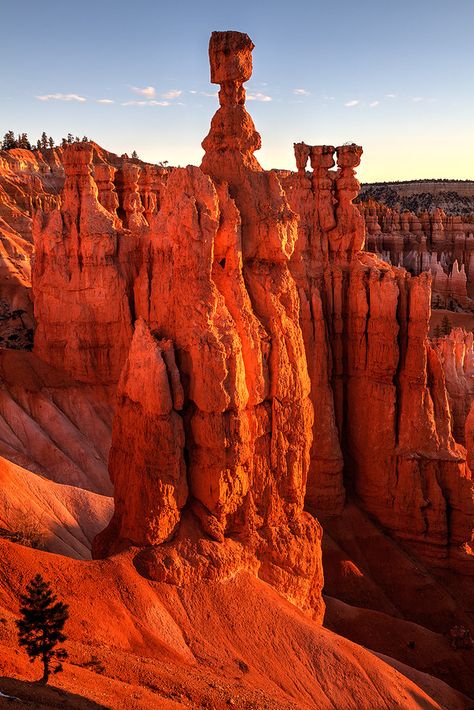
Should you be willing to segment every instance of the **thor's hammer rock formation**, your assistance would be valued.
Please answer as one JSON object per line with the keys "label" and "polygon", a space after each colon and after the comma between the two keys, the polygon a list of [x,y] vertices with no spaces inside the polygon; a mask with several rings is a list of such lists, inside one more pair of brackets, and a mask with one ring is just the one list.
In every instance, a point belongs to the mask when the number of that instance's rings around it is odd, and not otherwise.
{"label": "thor's hammer rock formation", "polygon": [[362,155],[361,146],[295,146],[298,172],[285,176],[263,170],[254,156],[261,139],[245,107],[245,82],[251,77],[253,44],[246,34],[216,31],[209,42],[211,81],[220,85],[219,107],[205,141],[202,165],[165,171],[135,165],[93,168],[90,144],[78,144],[65,149],[66,178],[61,207],[45,214],[36,212],[34,233],[37,252],[34,275],[37,355],[85,383],[118,385],[109,468],[114,487],[115,511],[109,526],[95,539],[93,553],[99,558],[132,545],[137,569],[152,579],[178,584],[192,583],[196,578],[227,579],[241,569],[261,577],[296,605],[322,619],[321,528],[316,517],[339,516],[350,494],[388,531],[432,563],[446,565],[472,573],[474,512],[471,474],[464,449],[452,437],[450,408],[440,355],[427,341],[431,285],[427,273],[416,278],[364,251],[365,223],[353,201],[360,187],[354,173]]}

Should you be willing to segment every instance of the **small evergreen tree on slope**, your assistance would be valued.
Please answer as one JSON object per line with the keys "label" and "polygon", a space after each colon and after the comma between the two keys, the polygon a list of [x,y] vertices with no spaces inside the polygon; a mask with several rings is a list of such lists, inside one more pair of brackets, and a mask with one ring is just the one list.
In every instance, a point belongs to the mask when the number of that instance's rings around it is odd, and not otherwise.
{"label": "small evergreen tree on slope", "polygon": [[[43,665],[43,676],[40,682],[47,684],[51,672],[56,673],[62,671],[62,661],[66,659],[68,655],[66,650],[58,645],[66,640],[63,629],[68,617],[68,605],[58,600],[54,594],[49,583],[43,580],[42,575],[38,574],[29,583],[26,588],[26,593],[20,596],[20,610],[21,618],[16,622],[18,629],[19,644],[25,647],[31,662],[39,658]],[[56,663],[53,671],[51,666]]]}

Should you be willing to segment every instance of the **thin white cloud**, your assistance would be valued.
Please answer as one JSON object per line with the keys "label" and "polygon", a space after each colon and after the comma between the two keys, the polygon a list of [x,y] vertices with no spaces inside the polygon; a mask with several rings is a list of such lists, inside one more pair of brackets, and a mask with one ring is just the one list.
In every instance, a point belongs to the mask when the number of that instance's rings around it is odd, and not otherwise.
{"label": "thin white cloud", "polygon": [[151,86],[143,87],[143,88],[131,86],[131,90],[135,93],[142,96],[146,97],[150,99],[154,97],[155,97],[156,93],[155,87]]}
{"label": "thin white cloud", "polygon": [[106,99],[99,99],[98,98],[97,103],[104,104],[111,104],[115,103],[115,101],[110,99],[104,98]]}
{"label": "thin white cloud", "polygon": [[385,95],[386,98],[393,99],[397,98],[397,95],[392,93],[389,93]]}
{"label": "thin white cloud", "polygon": [[189,93],[192,94],[196,94],[199,93],[195,90],[189,90]]}
{"label": "thin white cloud", "polygon": [[129,101],[121,103],[122,106],[169,106],[171,102],[167,101],[147,100],[135,100]]}
{"label": "thin white cloud", "polygon": [[325,100],[334,101],[335,99],[335,97],[333,96],[329,96],[325,95],[322,97],[324,101]]}
{"label": "thin white cloud", "polygon": [[161,95],[163,99],[172,99],[177,98],[182,95],[182,91],[181,90],[173,89]]}
{"label": "thin white cloud", "polygon": [[423,101],[423,97],[417,96],[418,97],[413,97],[412,100],[413,102],[418,103],[422,101]]}
{"label": "thin white cloud", "polygon": [[369,103],[369,107],[373,108],[379,106],[380,102],[379,100],[375,100]]}
{"label": "thin white cloud", "polygon": [[293,93],[297,95],[306,96],[310,95],[310,92],[307,90],[303,88],[295,88],[294,90],[293,88]]}
{"label": "thin white cloud", "polygon": [[200,95],[207,97],[212,97],[214,98],[218,96],[218,92],[206,92],[202,91],[201,90]]}
{"label": "thin white cloud", "polygon": [[56,100],[65,101],[70,101],[85,102],[87,98],[75,94],[71,94],[53,93],[55,94],[40,95],[35,97],[39,100],[44,101]]}
{"label": "thin white cloud", "polygon": [[260,92],[255,92],[257,93],[251,93],[247,95],[247,99],[251,101],[268,102],[272,101],[272,97],[269,96]]}
{"label": "thin white cloud", "polygon": [[357,106],[360,103],[359,100],[352,100],[345,102],[344,106],[347,107],[353,107]]}

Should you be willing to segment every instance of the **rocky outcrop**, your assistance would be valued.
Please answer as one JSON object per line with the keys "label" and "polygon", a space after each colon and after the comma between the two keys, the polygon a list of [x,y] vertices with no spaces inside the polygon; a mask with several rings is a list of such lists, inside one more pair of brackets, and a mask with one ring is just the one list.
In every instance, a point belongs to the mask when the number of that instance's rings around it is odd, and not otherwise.
{"label": "rocky outcrop", "polygon": [[31,230],[33,210],[40,205],[46,212],[57,204],[58,194],[63,182],[63,172],[56,150],[49,163],[41,153],[18,149],[6,151],[0,151],[0,348],[30,349],[32,344],[33,308],[30,296],[31,282],[31,260],[33,253],[33,243]]}
{"label": "rocky outcrop", "polygon": [[465,428],[465,439],[467,451],[467,459],[468,465],[471,471],[474,470],[474,403],[472,403],[470,410],[466,419]]}
{"label": "rocky outcrop", "polygon": [[33,277],[35,315],[37,322],[35,337],[35,353],[53,366],[62,368],[77,380],[92,383],[116,383],[127,354],[132,332],[132,304],[128,289],[129,273],[133,268],[134,245],[129,232],[115,229],[117,215],[109,212],[98,202],[98,188],[91,175],[92,146],[74,143],[66,149],[63,158],[66,176],[60,209],[45,213],[41,210],[36,211],[33,229],[36,250]]}
{"label": "rocky outcrop", "polygon": [[180,511],[187,499],[186,467],[184,460],[184,434],[183,421],[179,413],[183,405],[183,392],[170,341],[156,341],[144,321],[138,320],[129,353],[119,381],[109,466],[115,493],[115,511],[108,530],[95,540],[95,553],[107,545],[107,539],[113,534],[113,539],[128,540],[134,544],[142,546],[159,544],[169,539],[175,531],[180,519]]}
{"label": "rocky outcrop", "polygon": [[[44,214],[61,209],[61,196],[65,179],[63,160],[65,148],[33,150],[15,149],[0,151],[0,348],[32,349],[34,321],[31,293],[32,264],[35,249],[32,231],[34,212],[39,210]],[[146,222],[150,222],[159,202],[159,192],[167,177],[167,172],[164,168],[144,163],[137,159],[131,160],[125,155],[120,157],[91,142],[88,149],[92,151],[93,171],[99,194],[99,203],[115,217],[114,226],[118,231],[124,226],[118,217],[117,210],[121,211],[126,227],[128,226],[122,202],[127,202],[126,210],[133,212],[133,203],[144,216]],[[140,172],[140,185],[135,183]],[[118,190],[123,198],[119,203]]]}
{"label": "rocky outcrop", "polygon": [[33,227],[35,254],[33,281],[36,322],[35,353],[53,366],[62,368],[77,380],[91,384],[116,384],[129,350],[135,317],[134,284],[149,245],[150,227],[157,213],[161,191],[167,180],[167,171],[161,168],[115,156],[93,143],[73,143],[62,151],[62,161],[66,175],[59,207],[49,211],[36,209]]}

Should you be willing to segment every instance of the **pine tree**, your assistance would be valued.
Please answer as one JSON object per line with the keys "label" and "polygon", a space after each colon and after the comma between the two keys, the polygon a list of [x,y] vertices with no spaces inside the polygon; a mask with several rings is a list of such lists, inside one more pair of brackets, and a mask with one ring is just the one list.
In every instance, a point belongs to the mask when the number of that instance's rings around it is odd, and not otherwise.
{"label": "pine tree", "polygon": [[37,150],[40,150],[42,146],[41,141],[42,140],[38,139],[36,145]]}
{"label": "pine tree", "polygon": [[442,320],[441,325],[441,334],[444,336],[448,335],[451,333],[452,327],[447,315],[445,315]]}
{"label": "pine tree", "polygon": [[2,145],[2,149],[5,150],[9,150],[17,147],[17,142],[15,138],[14,132],[10,130],[4,136]]}
{"label": "pine tree", "polygon": [[32,148],[28,138],[27,133],[21,133],[23,134],[19,134],[17,142],[18,148],[29,150],[33,149]]}
{"label": "pine tree", "polygon": [[58,661],[53,673],[57,673],[63,670],[61,662],[67,658],[67,652],[63,647],[55,648],[59,643],[66,640],[63,630],[65,623],[68,618],[68,605],[56,599],[49,583],[44,581],[41,575],[37,574],[29,583],[26,588],[26,593],[20,596],[20,613],[22,618],[17,621],[19,644],[25,647],[32,663],[39,656],[43,665],[43,675],[41,682],[47,684],[51,671],[51,662]]}
{"label": "pine tree", "polygon": [[53,149],[55,144],[54,139],[50,136],[48,140],[49,148]]}
{"label": "pine tree", "polygon": [[70,144],[74,142],[74,138],[73,134],[69,133],[67,135],[67,143]]}
{"label": "pine tree", "polygon": [[442,335],[441,328],[439,324],[437,324],[434,330],[434,337],[436,338],[440,338]]}
{"label": "pine tree", "polygon": [[134,150],[131,155],[131,158],[134,159],[138,159],[138,155],[136,151],[137,150]]}
{"label": "pine tree", "polygon": [[48,147],[48,137],[44,130],[41,136],[41,146],[43,149],[47,149]]}
{"label": "pine tree", "polygon": [[87,136],[83,136],[82,138],[82,142],[89,142],[89,138]]}

